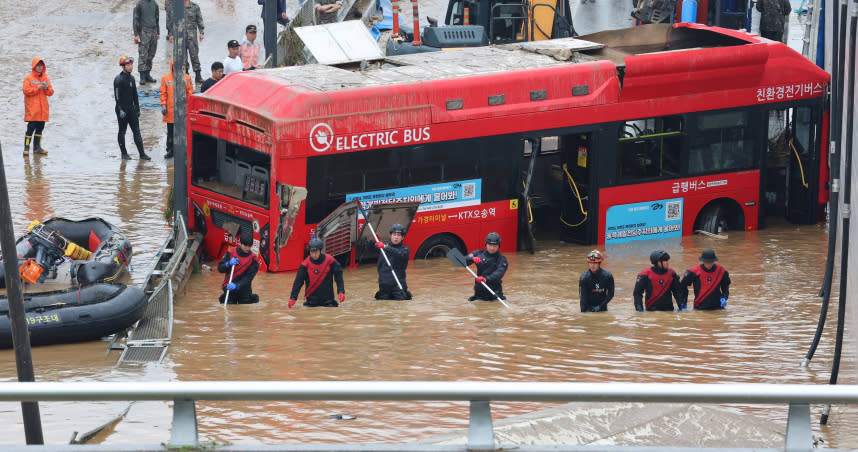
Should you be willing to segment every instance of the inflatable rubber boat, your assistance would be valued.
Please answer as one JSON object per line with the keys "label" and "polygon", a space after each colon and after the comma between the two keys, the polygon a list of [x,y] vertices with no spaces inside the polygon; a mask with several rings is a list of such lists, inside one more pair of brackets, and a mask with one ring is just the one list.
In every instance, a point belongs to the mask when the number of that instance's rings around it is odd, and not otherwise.
{"label": "inflatable rubber boat", "polygon": [[[55,283],[65,286],[74,286],[102,281],[111,282],[116,280],[130,264],[132,252],[131,244],[123,233],[116,227],[100,218],[91,218],[79,221],[75,221],[62,218],[53,218],[42,223],[34,220],[28,227],[26,234],[19,238],[16,243],[19,272],[23,281],[29,284]],[[5,288],[4,262],[0,261],[0,288]]]}
{"label": "inflatable rubber boat", "polygon": [[[32,345],[42,345],[95,340],[123,330],[133,324],[142,317],[147,303],[147,296],[141,288],[113,283],[95,283],[61,290],[29,294],[24,293],[24,304],[29,332]],[[0,299],[0,348],[12,348],[11,327],[7,296],[3,295]]]}

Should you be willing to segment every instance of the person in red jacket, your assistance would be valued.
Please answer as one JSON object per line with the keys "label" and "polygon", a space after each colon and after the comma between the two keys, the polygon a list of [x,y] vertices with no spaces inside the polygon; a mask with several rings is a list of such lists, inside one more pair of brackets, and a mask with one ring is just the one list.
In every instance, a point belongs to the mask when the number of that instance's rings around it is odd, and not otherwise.
{"label": "person in red jacket", "polygon": [[[303,306],[312,307],[338,307],[345,299],[342,267],[338,261],[330,255],[322,252],[323,242],[318,239],[312,239],[308,245],[309,255],[302,263],[297,271],[288,303],[289,308],[293,307],[302,287],[306,284],[305,293],[306,300]],[[334,299],[333,283],[335,280],[337,285],[337,300]]]}
{"label": "person in red jacket", "polygon": [[29,155],[30,144],[32,139],[34,153],[47,154],[46,150],[41,147],[42,132],[45,124],[49,119],[49,105],[47,97],[54,95],[54,90],[50,80],[46,73],[46,66],[43,59],[37,57],[32,59],[31,72],[23,81],[23,91],[25,102],[25,115],[24,119],[27,123],[25,141],[24,156]]}
{"label": "person in red jacket", "polygon": [[673,298],[675,298],[677,306],[683,312],[686,308],[686,293],[680,285],[679,277],[674,270],[669,268],[670,255],[665,250],[656,250],[651,253],[650,258],[652,266],[638,274],[633,293],[635,309],[639,312],[648,311],[674,311]]}
{"label": "person in red jacket", "polygon": [[240,235],[240,246],[230,248],[224,255],[218,265],[218,271],[225,274],[222,286],[223,294],[219,297],[220,304],[224,303],[227,291],[231,292],[226,304],[250,304],[259,302],[258,294],[252,294],[252,282],[259,268],[259,264],[256,259],[256,255],[251,250],[253,240],[251,236]]}
{"label": "person in red jacket", "polygon": [[[171,61],[170,72],[165,75],[161,78],[160,97],[161,112],[163,116],[163,120],[167,125],[167,139],[165,159],[173,158],[174,117],[174,109],[175,99],[173,70],[175,62]],[[185,103],[187,104],[189,97],[193,94],[194,86],[191,82],[189,74],[185,74],[185,91],[186,89]]]}
{"label": "person in red jacket", "polygon": [[686,290],[688,286],[693,284],[695,293],[694,310],[710,310],[725,309],[727,302],[731,281],[727,270],[715,262],[718,260],[713,249],[704,249],[699,259],[703,263],[686,271],[680,283],[681,287]]}

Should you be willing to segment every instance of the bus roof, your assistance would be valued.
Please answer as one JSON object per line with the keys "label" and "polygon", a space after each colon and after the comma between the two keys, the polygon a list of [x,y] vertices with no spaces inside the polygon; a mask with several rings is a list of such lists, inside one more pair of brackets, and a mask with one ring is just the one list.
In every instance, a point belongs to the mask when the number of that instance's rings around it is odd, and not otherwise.
{"label": "bus roof", "polygon": [[[235,118],[264,130],[273,123],[307,121],[323,118],[335,118],[367,112],[377,115],[372,121],[379,127],[385,127],[381,112],[411,109],[414,123],[459,115],[495,105],[485,99],[500,94],[507,113],[513,108],[547,108],[553,101],[558,108],[642,101],[668,96],[698,95],[707,91],[726,99],[728,92],[743,92],[742,99],[729,102],[747,103],[747,91],[801,82],[827,85],[829,75],[787,46],[735,30],[685,23],[672,25],[659,24],[601,32],[579,37],[397,56],[350,67],[303,65],[229,74],[204,94],[192,96],[188,112]],[[724,105],[703,108],[727,108],[728,100],[718,101]],[[534,100],[544,101],[539,107],[534,107]],[[469,99],[481,99],[479,106]]]}

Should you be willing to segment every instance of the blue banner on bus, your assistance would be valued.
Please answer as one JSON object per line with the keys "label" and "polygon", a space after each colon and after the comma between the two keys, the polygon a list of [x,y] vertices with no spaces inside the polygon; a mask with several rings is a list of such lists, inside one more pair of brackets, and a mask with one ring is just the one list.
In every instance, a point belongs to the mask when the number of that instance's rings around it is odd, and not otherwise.
{"label": "blue banner on bus", "polygon": [[417,212],[430,211],[479,205],[481,201],[481,179],[476,179],[426,185],[395,188],[362,193],[348,194],[345,201],[348,202],[355,199],[359,199],[365,208],[378,204],[389,204],[409,202],[421,202]]}
{"label": "blue banner on bus", "polygon": [[645,240],[678,237],[682,236],[683,198],[675,198],[666,200],[661,200],[613,206],[608,209],[606,216],[606,228],[605,243],[622,243],[637,240]]}

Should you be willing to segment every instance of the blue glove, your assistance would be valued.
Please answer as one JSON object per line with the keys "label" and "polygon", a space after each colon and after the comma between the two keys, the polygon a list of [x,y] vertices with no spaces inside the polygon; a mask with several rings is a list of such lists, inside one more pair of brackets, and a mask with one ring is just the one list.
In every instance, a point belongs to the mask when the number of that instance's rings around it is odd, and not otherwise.
{"label": "blue glove", "polygon": [[722,309],[726,307],[727,303],[727,298],[723,297],[721,297],[720,300],[720,305]]}
{"label": "blue glove", "polygon": [[120,109],[119,112],[119,117],[123,119],[126,117],[126,114],[124,110]]}
{"label": "blue glove", "polygon": [[237,257],[233,257],[227,262],[227,266],[234,266],[239,264],[239,261]]}
{"label": "blue glove", "polygon": [[637,312],[644,312],[644,309],[642,308],[636,308]]}
{"label": "blue glove", "polygon": [[228,285],[227,283],[226,289],[229,291],[233,291],[238,289],[240,287],[234,283],[229,283]]}
{"label": "blue glove", "polygon": [[599,312],[601,311],[601,307],[599,305],[595,306],[592,310],[592,312]]}
{"label": "blue glove", "polygon": [[163,105],[161,107],[161,111],[162,115],[166,115],[167,111],[167,107]]}
{"label": "blue glove", "polygon": [[680,306],[680,311],[686,311],[687,309],[687,307],[686,306],[682,306],[681,308]]}

